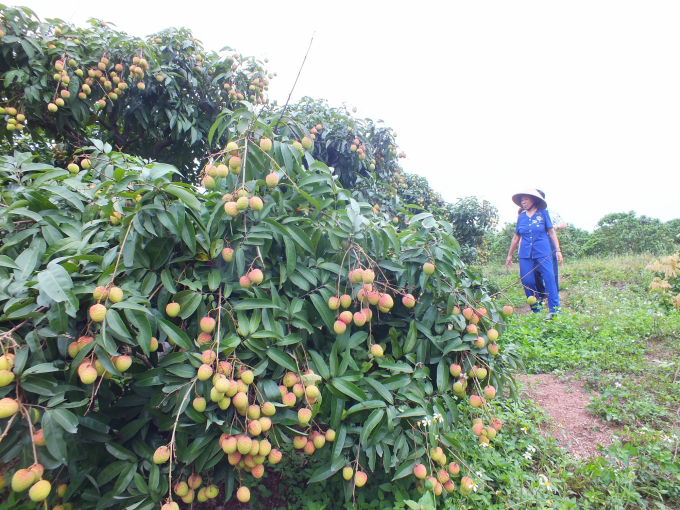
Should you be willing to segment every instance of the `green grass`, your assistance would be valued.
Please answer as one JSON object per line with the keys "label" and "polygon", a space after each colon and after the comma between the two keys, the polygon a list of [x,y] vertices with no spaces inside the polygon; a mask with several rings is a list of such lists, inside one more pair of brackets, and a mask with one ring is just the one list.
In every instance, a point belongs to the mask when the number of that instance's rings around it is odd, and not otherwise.
{"label": "green grass", "polygon": [[585,259],[562,267],[561,298],[563,313],[550,322],[545,321],[546,315],[529,313],[521,286],[513,285],[519,278],[518,272],[498,267],[488,268],[487,275],[497,289],[506,289],[503,294],[521,313],[511,319],[512,326],[503,338],[503,342],[515,343],[529,373],[571,374],[583,380],[587,389],[592,390],[590,412],[620,428],[617,441],[598,458],[586,463],[573,462],[562,455],[553,455],[548,463],[561,468],[563,491],[552,503],[556,508],[614,508],[618,509],[680,507],[680,464],[678,439],[680,424],[680,312],[664,309],[657,297],[647,291],[653,276],[644,269],[650,257],[640,256],[605,259]]}

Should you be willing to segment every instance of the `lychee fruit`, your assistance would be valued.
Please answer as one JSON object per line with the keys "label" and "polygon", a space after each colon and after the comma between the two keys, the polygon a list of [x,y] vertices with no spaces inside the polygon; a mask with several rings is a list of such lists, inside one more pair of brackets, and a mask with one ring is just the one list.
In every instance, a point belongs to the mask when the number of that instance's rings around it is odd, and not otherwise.
{"label": "lychee fruit", "polygon": [[344,322],[340,320],[336,320],[334,324],[334,332],[339,335],[344,333],[346,330],[347,326]]}
{"label": "lychee fruit", "polygon": [[277,186],[279,181],[279,177],[276,173],[272,172],[273,173],[268,174],[265,180],[266,183],[269,188],[273,188]]}
{"label": "lychee fruit", "polygon": [[217,355],[216,354],[213,350],[207,350],[202,352],[202,360],[204,364],[212,364],[215,360]]}
{"label": "lychee fruit", "polygon": [[267,457],[269,463],[273,465],[279,463],[282,457],[282,455],[280,451],[276,449],[271,450],[271,451]]}
{"label": "lychee fruit", "polygon": [[460,469],[459,465],[455,462],[451,462],[448,466],[448,472],[452,475],[456,475],[460,473]]}
{"label": "lychee fruit", "polygon": [[193,489],[190,489],[185,496],[181,498],[183,502],[187,504],[190,504],[194,501],[195,493]]}
{"label": "lychee fruit", "polygon": [[159,345],[158,340],[154,337],[152,337],[150,343],[149,351],[152,352],[152,353],[157,351],[159,347]]}
{"label": "lychee fruit", "polygon": [[249,454],[252,447],[252,440],[249,436],[241,435],[237,437],[237,448],[239,452],[243,455]]}
{"label": "lychee fruit", "polygon": [[89,312],[90,317],[92,321],[99,323],[103,321],[105,317],[107,311],[105,306],[101,304],[96,304],[91,306]]}
{"label": "lychee fruit", "polygon": [[170,449],[166,446],[162,446],[157,448],[153,456],[153,462],[156,464],[163,464],[169,460],[170,456]]}
{"label": "lychee fruit", "polygon": [[336,437],[336,432],[332,429],[328,429],[325,434],[325,437],[326,441],[330,442],[334,442]]}
{"label": "lychee fruit", "polygon": [[380,358],[384,356],[384,351],[382,347],[378,344],[373,344],[371,347],[371,354],[375,357]]}
{"label": "lychee fruit", "polygon": [[22,492],[26,490],[34,484],[36,478],[34,472],[29,469],[18,469],[14,474],[11,481],[11,487],[14,492]]}
{"label": "lychee fruit", "polygon": [[12,371],[8,370],[0,370],[0,387],[5,387],[7,386],[14,381],[15,377],[15,375]]}
{"label": "lychee fruit", "polygon": [[166,309],[166,313],[169,317],[173,318],[177,316],[179,313],[181,308],[179,303],[172,302],[167,304]]}
{"label": "lychee fruit", "polygon": [[186,482],[182,481],[177,483],[176,483],[173,489],[174,492],[177,496],[182,497],[186,496],[189,490],[189,488]]}
{"label": "lychee fruit", "polygon": [[351,305],[352,299],[350,295],[345,294],[341,296],[340,296],[339,300],[340,302],[340,306],[343,308],[349,308]]}
{"label": "lychee fruit", "polygon": [[292,387],[296,384],[298,383],[298,378],[296,374],[292,372],[287,372],[284,377],[283,379],[283,383],[287,388],[291,388]]}
{"label": "lychee fruit", "polygon": [[292,392],[291,394],[290,392],[285,394],[282,398],[282,400],[283,404],[289,407],[293,407],[295,405],[296,401],[296,397]]}
{"label": "lychee fruit", "polygon": [[112,359],[114,365],[119,372],[124,373],[131,367],[132,363],[131,357],[126,355],[117,356]]}
{"label": "lychee fruit", "polygon": [[239,210],[236,202],[232,201],[231,201],[224,203],[224,209],[226,213],[227,214],[232,217],[234,217],[238,216],[239,212]]}
{"label": "lychee fruit", "polygon": [[502,310],[502,314],[507,317],[513,314],[513,310],[514,311],[512,306],[507,305],[505,306],[504,306]]}
{"label": "lychee fruit", "polygon": [[356,487],[363,487],[366,483],[368,478],[366,473],[362,471],[357,471],[355,474],[354,479]]}
{"label": "lychee fruit", "polygon": [[88,363],[87,366],[78,372],[80,380],[84,384],[88,385],[93,383],[97,378],[97,371],[93,366]]}
{"label": "lychee fruit", "polygon": [[263,281],[263,276],[264,278],[263,272],[259,269],[254,269],[247,274],[248,278],[252,283],[259,284]]}
{"label": "lychee fruit", "polygon": [[371,284],[374,282],[375,278],[375,273],[373,270],[369,269],[365,269],[361,274],[362,279],[361,281],[365,284]]}
{"label": "lychee fruit", "polygon": [[319,391],[318,387],[314,385],[311,385],[307,387],[305,391],[306,395],[309,399],[313,399],[318,398],[320,392]]}
{"label": "lychee fruit", "polygon": [[408,294],[402,297],[402,302],[405,307],[410,308],[414,307],[416,303],[415,299],[412,294]]}
{"label": "lychee fruit", "polygon": [[250,208],[254,211],[261,211],[263,207],[263,202],[261,198],[256,196],[252,196],[254,197],[251,197],[249,202]]}
{"label": "lychee fruit", "polygon": [[41,502],[45,500],[49,495],[51,491],[51,483],[46,480],[39,480],[30,488],[29,493],[29,497],[32,501],[37,502]]}
{"label": "lychee fruit", "polygon": [[97,286],[93,292],[93,298],[97,301],[99,301],[107,298],[109,293],[107,289],[106,288],[102,286]]}
{"label": "lychee fruit", "polygon": [[498,331],[495,329],[490,329],[487,333],[487,337],[490,342],[494,342],[498,339],[499,335]]}
{"label": "lychee fruit", "polygon": [[259,423],[260,423],[262,432],[266,432],[270,430],[272,425],[272,421],[269,417],[263,416],[258,419]]}
{"label": "lychee fruit", "polygon": [[242,503],[247,503],[250,499],[250,490],[246,487],[242,486],[237,490],[237,494],[236,495],[238,500]]}
{"label": "lychee fruit", "polygon": [[206,494],[208,498],[209,499],[213,499],[217,497],[219,493],[219,491],[218,487],[214,485],[211,485],[206,488]]}
{"label": "lychee fruit", "polygon": [[348,481],[353,477],[354,473],[353,469],[350,467],[345,467],[342,472],[343,478]]}
{"label": "lychee fruit", "polygon": [[312,413],[310,409],[305,408],[298,410],[298,420],[300,424],[304,425],[308,424],[311,419],[312,415]]}
{"label": "lychee fruit", "polygon": [[248,198],[244,196],[242,196],[237,200],[236,204],[239,211],[243,211],[247,209],[248,208],[249,202]]}
{"label": "lychee fruit", "polygon": [[422,479],[426,478],[427,474],[427,470],[425,466],[422,464],[417,464],[414,468],[414,474],[417,478],[422,480]]}
{"label": "lychee fruit", "polygon": [[443,485],[447,482],[449,481],[450,477],[449,473],[444,469],[440,469],[437,473],[437,480]]}
{"label": "lychee fruit", "polygon": [[379,306],[388,310],[392,308],[394,304],[393,299],[389,294],[383,294],[379,300],[378,305],[379,303]]}
{"label": "lychee fruit", "polygon": [[532,295],[527,298],[527,303],[531,306],[532,306],[537,303],[537,299],[536,297]]}
{"label": "lychee fruit", "polygon": [[344,311],[338,316],[339,320],[343,322],[345,325],[349,325],[352,321],[353,320],[353,316],[352,312],[348,311]]}
{"label": "lychee fruit", "polygon": [[237,438],[233,436],[229,436],[223,440],[221,445],[223,450],[225,454],[233,454],[237,449]]}
{"label": "lychee fruit", "polygon": [[300,450],[304,448],[308,441],[307,437],[303,436],[295,436],[293,439],[293,444],[294,448]]}
{"label": "lychee fruit", "polygon": [[493,343],[492,343],[487,346],[487,348],[488,352],[492,355],[494,356],[498,355],[499,351],[499,348],[497,344]]}
{"label": "lychee fruit", "polygon": [[336,310],[338,309],[340,305],[340,301],[338,297],[330,297],[328,301],[328,306],[330,310]]}
{"label": "lychee fruit", "polygon": [[485,346],[485,341],[483,337],[479,336],[474,340],[474,344],[476,348],[481,349]]}
{"label": "lychee fruit", "polygon": [[272,146],[272,140],[268,138],[261,138],[259,144],[260,148],[265,152],[269,152],[271,150]]}
{"label": "lychee fruit", "polygon": [[207,380],[211,378],[213,374],[213,370],[211,366],[206,364],[202,364],[199,368],[198,371],[197,376],[199,380],[203,381]]}
{"label": "lychee fruit", "polygon": [[238,392],[233,398],[232,402],[235,408],[240,409],[246,409],[248,404],[248,398],[246,393],[242,392]]}
{"label": "lychee fruit", "polygon": [[200,321],[199,326],[202,332],[208,333],[212,333],[215,328],[216,323],[215,319],[205,316],[207,317],[203,317]]}
{"label": "lychee fruit", "polygon": [[231,248],[227,247],[222,250],[222,257],[225,262],[231,262],[233,259],[234,250]]}
{"label": "lychee fruit", "polygon": [[470,405],[474,408],[479,408],[483,406],[483,402],[481,398],[477,395],[471,395],[470,398]]}
{"label": "lychee fruit", "polygon": [[118,287],[114,287],[110,289],[108,299],[113,303],[117,303],[122,301],[124,297],[124,294],[122,290]]}
{"label": "lychee fruit", "polygon": [[457,377],[461,374],[462,368],[457,364],[451,364],[450,367],[450,373],[453,377]]}
{"label": "lychee fruit", "polygon": [[201,486],[202,482],[202,477],[197,474],[193,474],[188,477],[187,482],[190,488],[194,490],[199,488]]}
{"label": "lychee fruit", "polygon": [[309,150],[313,145],[313,141],[308,137],[306,136],[302,138],[301,145],[305,150]]}
{"label": "lychee fruit", "polygon": [[249,433],[253,436],[258,436],[262,431],[262,427],[259,421],[258,420],[254,420],[249,423],[247,428]]}
{"label": "lychee fruit", "polygon": [[266,402],[262,407],[262,413],[266,416],[271,416],[275,415],[276,411],[276,408],[272,402]]}
{"label": "lychee fruit", "polygon": [[423,265],[423,270],[424,274],[428,275],[432,275],[434,273],[435,269],[435,265],[431,263],[428,262]]}
{"label": "lychee fruit", "polygon": [[315,445],[312,441],[308,441],[305,445],[303,449],[304,453],[308,455],[308,456],[312,456],[315,453],[316,449]]}
{"label": "lychee fruit", "polygon": [[44,430],[40,429],[33,434],[33,443],[37,446],[46,446],[46,442],[43,433],[43,431]]}
{"label": "lychee fruit", "polygon": [[496,391],[495,387],[489,385],[484,388],[484,393],[486,398],[489,399],[493,399],[496,395]]}

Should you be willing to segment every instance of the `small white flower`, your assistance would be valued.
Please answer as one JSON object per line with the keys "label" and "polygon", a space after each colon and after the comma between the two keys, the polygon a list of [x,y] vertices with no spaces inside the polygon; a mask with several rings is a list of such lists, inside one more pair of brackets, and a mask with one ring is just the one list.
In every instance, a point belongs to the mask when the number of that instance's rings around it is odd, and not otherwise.
{"label": "small white flower", "polygon": [[532,460],[532,457],[530,453],[528,452],[527,452],[523,454],[523,457],[527,460]]}
{"label": "small white flower", "polygon": [[527,427],[522,427],[521,429],[525,435],[526,433],[527,435],[528,430]]}
{"label": "small white flower", "polygon": [[622,384],[618,382],[616,382],[615,385],[616,388],[621,388],[622,386]]}
{"label": "small white flower", "polygon": [[536,451],[536,448],[533,446],[529,445],[528,447],[527,445],[527,451],[533,453],[537,452]]}
{"label": "small white flower", "polygon": [[474,474],[476,474],[476,476],[481,478],[483,475],[484,474],[480,471],[478,471]]}
{"label": "small white flower", "polygon": [[486,448],[490,447],[490,444],[486,443],[481,443],[479,446],[482,448]]}
{"label": "small white flower", "polygon": [[477,492],[478,488],[477,484],[474,482],[472,482],[469,487],[471,489],[475,492]]}

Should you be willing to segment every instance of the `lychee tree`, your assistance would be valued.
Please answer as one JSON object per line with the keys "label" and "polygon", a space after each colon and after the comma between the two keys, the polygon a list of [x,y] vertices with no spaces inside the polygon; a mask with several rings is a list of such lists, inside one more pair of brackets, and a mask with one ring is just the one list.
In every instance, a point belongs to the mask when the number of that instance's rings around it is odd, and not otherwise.
{"label": "lychee tree", "polygon": [[[205,192],[171,180],[177,168],[117,152],[97,139],[76,155],[77,172],[52,167],[23,152],[0,157],[2,196],[0,200],[0,305],[1,309],[0,412],[2,476],[12,480],[14,501],[27,497],[73,508],[174,508],[177,502],[203,501],[220,493],[246,502],[272,464],[287,462],[299,450],[316,467],[309,481],[338,484],[350,501],[375,472],[384,472],[407,487],[418,482],[424,464],[427,475],[420,488],[466,496],[466,455],[456,448],[458,435],[474,433],[482,443],[494,440],[502,424],[494,419],[492,399],[503,391],[517,362],[512,346],[502,346],[503,315],[512,312],[486,293],[480,272],[463,264],[450,224],[425,213],[410,216],[408,227],[401,230],[375,212],[362,193],[344,189],[324,163],[309,159],[313,146],[274,132],[270,123],[245,111],[227,118],[226,145],[212,155],[200,175]],[[459,405],[472,405],[482,426],[458,421]]]}
{"label": "lychee tree", "polygon": [[241,101],[256,104],[266,104],[266,91],[273,74],[268,73],[263,63],[227,47],[222,55],[206,51],[187,29],[166,29],[143,40],[119,31],[98,20],[91,20],[88,28],[77,28],[59,19],[41,20],[28,8],[11,8],[0,5],[0,114],[4,120],[0,125],[0,140],[3,145],[24,145],[31,143],[54,152],[55,160],[65,167],[72,162],[74,153],[93,136],[128,153],[177,166],[186,181],[194,177],[195,161],[203,158],[208,151],[207,135],[218,114],[224,109],[236,109]]}

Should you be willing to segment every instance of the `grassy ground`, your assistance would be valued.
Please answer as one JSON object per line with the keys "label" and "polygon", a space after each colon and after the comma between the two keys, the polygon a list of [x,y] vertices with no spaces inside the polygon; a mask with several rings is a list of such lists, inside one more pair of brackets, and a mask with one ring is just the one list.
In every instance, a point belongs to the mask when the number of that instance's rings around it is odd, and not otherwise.
{"label": "grassy ground", "polygon": [[[601,260],[587,259],[561,267],[561,297],[563,313],[554,320],[546,323],[544,313],[517,315],[503,342],[514,342],[522,354],[528,373],[551,373],[581,378],[593,392],[589,408],[595,415],[619,427],[618,440],[599,458],[584,463],[570,459],[560,452],[553,452],[544,463],[556,472],[558,490],[551,502],[553,508],[618,508],[680,508],[680,465],[678,436],[680,424],[680,313],[664,310],[647,290],[652,277],[644,268],[648,260],[642,256]],[[505,268],[489,268],[487,274],[498,288],[505,288],[520,277],[516,271],[507,272]],[[518,310],[527,307],[521,287],[514,285],[504,292]],[[525,410],[529,413],[539,412],[529,406]]]}

